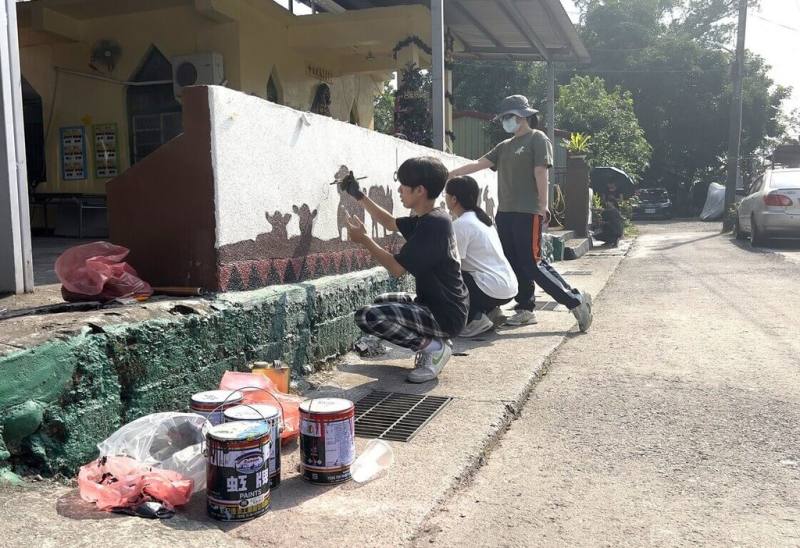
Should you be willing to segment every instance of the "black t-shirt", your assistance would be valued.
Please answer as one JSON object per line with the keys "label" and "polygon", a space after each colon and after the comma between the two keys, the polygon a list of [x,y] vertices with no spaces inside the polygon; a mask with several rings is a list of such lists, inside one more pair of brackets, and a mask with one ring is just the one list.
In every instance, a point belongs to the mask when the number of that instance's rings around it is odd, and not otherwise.
{"label": "black t-shirt", "polygon": [[612,208],[605,208],[601,214],[603,223],[602,228],[603,232],[613,236],[622,237],[624,233],[624,220],[618,209]]}
{"label": "black t-shirt", "polygon": [[458,335],[466,323],[468,304],[468,292],[461,276],[460,265],[452,223],[448,214],[438,208],[420,217],[415,216],[396,219],[398,229],[407,241],[395,258],[405,269],[415,277],[418,302],[428,307],[442,330],[452,336]]}

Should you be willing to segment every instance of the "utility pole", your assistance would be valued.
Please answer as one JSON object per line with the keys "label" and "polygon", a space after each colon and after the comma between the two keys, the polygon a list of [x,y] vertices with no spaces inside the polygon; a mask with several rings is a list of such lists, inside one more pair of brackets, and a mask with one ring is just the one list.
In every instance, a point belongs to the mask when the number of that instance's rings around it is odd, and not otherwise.
{"label": "utility pole", "polygon": [[19,57],[16,11],[16,0],[0,0],[0,293],[9,292],[20,293],[33,291],[33,270],[28,195],[28,189],[24,135],[24,120],[22,106],[21,75]]}
{"label": "utility pole", "polygon": [[742,92],[744,73],[744,64],[747,6],[747,0],[739,0],[739,14],[738,19],[736,57],[732,75],[733,83],[733,93],[730,112],[729,141],[727,160],[727,175],[725,201],[725,210],[723,216],[723,231],[732,230],[732,218],[728,215],[735,202],[736,185],[739,178],[742,119]]}

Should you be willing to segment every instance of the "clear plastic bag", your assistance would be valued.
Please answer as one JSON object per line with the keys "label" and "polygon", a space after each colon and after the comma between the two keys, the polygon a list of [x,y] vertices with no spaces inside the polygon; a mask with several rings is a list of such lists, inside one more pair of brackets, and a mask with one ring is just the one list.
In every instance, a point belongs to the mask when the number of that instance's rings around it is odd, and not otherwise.
{"label": "clear plastic bag", "polygon": [[55,271],[62,284],[62,294],[67,301],[96,300],[105,301],[125,297],[146,297],[152,295],[153,291],[149,284],[138,277],[137,272],[123,260],[129,253],[128,248],[101,241],[70,247],[57,258],[55,265]]}
{"label": "clear plastic bag", "polygon": [[101,456],[128,456],[146,465],[176,472],[193,481],[195,492],[204,489],[206,484],[206,459],[203,453],[205,436],[204,429],[206,421],[203,416],[192,413],[163,412],[145,416],[125,425],[97,446]]}

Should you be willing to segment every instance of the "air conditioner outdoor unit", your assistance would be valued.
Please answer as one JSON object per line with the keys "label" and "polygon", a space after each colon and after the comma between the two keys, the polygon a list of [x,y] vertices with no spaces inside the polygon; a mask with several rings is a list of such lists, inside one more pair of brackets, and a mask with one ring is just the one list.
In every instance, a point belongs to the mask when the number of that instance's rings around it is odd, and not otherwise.
{"label": "air conditioner outdoor unit", "polygon": [[176,98],[181,96],[184,87],[194,85],[218,85],[224,83],[224,73],[223,58],[221,54],[213,52],[207,52],[172,57],[172,66],[174,94]]}

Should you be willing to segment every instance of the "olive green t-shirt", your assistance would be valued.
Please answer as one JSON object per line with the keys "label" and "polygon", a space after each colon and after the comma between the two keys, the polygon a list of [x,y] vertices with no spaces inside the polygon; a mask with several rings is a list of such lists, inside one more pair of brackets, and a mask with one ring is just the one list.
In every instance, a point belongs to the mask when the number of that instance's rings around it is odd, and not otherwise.
{"label": "olive green t-shirt", "polygon": [[531,132],[502,141],[493,149],[484,156],[494,164],[494,168],[498,173],[498,211],[504,212],[537,213],[539,209],[539,195],[534,173],[534,168],[539,166],[551,168],[553,161],[552,145],[546,134],[538,130],[531,130]]}

